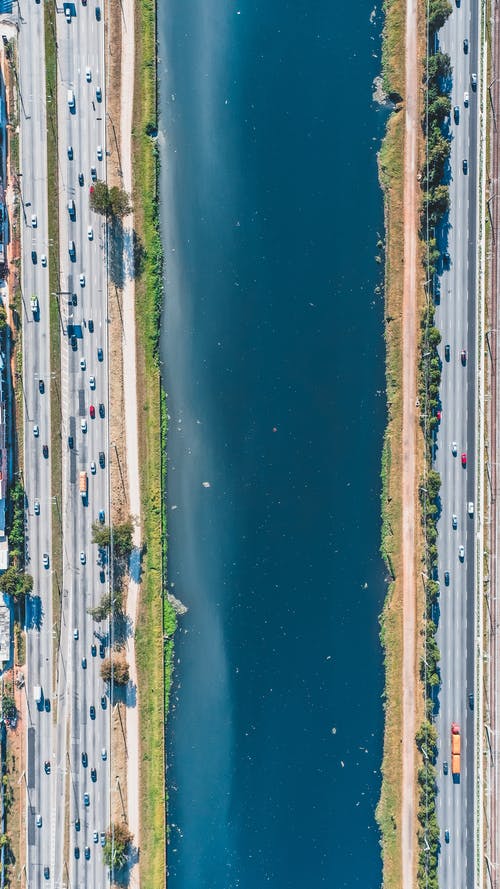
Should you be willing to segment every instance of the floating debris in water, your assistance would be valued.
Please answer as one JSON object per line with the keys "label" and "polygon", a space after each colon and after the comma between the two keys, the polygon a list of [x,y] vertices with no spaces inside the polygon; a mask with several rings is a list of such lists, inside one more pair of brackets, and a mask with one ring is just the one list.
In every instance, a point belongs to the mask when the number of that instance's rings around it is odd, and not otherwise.
{"label": "floating debris in water", "polygon": [[211,483],[207,481],[205,481],[201,483],[204,488],[209,488],[211,487]]}

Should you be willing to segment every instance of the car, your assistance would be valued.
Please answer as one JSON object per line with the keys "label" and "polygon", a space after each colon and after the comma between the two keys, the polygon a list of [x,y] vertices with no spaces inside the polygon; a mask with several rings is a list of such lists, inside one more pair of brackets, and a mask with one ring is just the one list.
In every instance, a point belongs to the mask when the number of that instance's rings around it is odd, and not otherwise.
{"label": "car", "polygon": [[98,361],[102,362],[103,360],[103,351],[101,347],[100,346],[97,350],[97,355]]}
{"label": "car", "polygon": [[85,853],[85,859],[88,860],[90,859],[90,848],[87,846],[86,845],[84,855]]}
{"label": "car", "polygon": [[76,351],[77,349],[77,337],[74,335],[72,335],[70,341],[73,351]]}
{"label": "car", "polygon": [[85,273],[84,275],[83,273],[79,275],[79,282],[81,287],[84,287],[85,285]]}
{"label": "car", "polygon": [[450,261],[451,263],[450,254],[446,251],[443,255],[442,260],[443,258],[443,264],[444,268],[450,268]]}
{"label": "car", "polygon": [[42,450],[44,458],[48,458],[48,447],[45,443],[42,448]]}
{"label": "car", "polygon": [[465,552],[464,546],[460,544],[459,549],[459,558],[462,562],[464,560]]}
{"label": "car", "polygon": [[[104,570],[101,570],[99,576],[100,581],[101,583],[105,583],[105,574]],[[103,656],[105,655],[100,655]]]}
{"label": "car", "polygon": [[100,87],[97,87],[96,90],[96,98],[97,102],[101,102],[102,100],[102,92]]}
{"label": "car", "polygon": [[81,827],[80,819],[78,817],[75,821],[75,829],[76,831],[80,831]]}
{"label": "car", "polygon": [[50,877],[50,868],[46,866],[44,868],[44,877],[47,881]]}
{"label": "car", "polygon": [[96,474],[96,465],[95,461],[91,461],[90,466],[91,475],[92,474]]}
{"label": "car", "polygon": [[468,91],[465,91],[464,94],[464,106],[467,107],[468,107],[469,103],[469,95]]}
{"label": "car", "polygon": [[88,756],[86,752],[82,752],[81,757],[82,762],[82,766],[86,768],[88,764]]}
{"label": "car", "polygon": [[86,80],[87,82],[91,82],[92,76],[90,67],[87,66],[85,72]]}
{"label": "car", "polygon": [[472,711],[474,708],[474,694],[470,693],[468,697],[469,707]]}
{"label": "car", "polygon": [[78,628],[74,628],[73,635],[74,640],[78,640],[79,636],[79,632]]}
{"label": "car", "polygon": [[100,843],[102,847],[104,847],[106,843],[106,836],[104,832],[101,832],[100,835]]}
{"label": "car", "polygon": [[89,709],[90,718],[95,721],[96,713],[94,705],[91,705]]}
{"label": "car", "polygon": [[83,371],[87,370],[86,369],[86,360],[85,358],[81,358],[80,363],[80,369]]}
{"label": "car", "polygon": [[36,264],[37,262],[37,254],[36,250],[32,250],[31,252],[31,256],[33,264]]}
{"label": "car", "polygon": [[107,707],[107,699],[105,695],[104,694],[101,698],[101,705],[102,709],[106,709]]}
{"label": "car", "polygon": [[464,175],[465,174],[467,174],[468,170],[468,163],[467,159],[464,159],[462,165]]}
{"label": "car", "polygon": [[45,710],[48,714],[50,712],[51,708],[51,703],[49,698],[45,698],[44,701]]}
{"label": "car", "polygon": [[71,449],[73,449],[74,445],[74,439],[72,435],[68,436],[68,447]]}
{"label": "car", "polygon": [[36,819],[36,826],[40,828],[42,827],[42,816],[39,814]]}
{"label": "car", "polygon": [[100,464],[101,468],[104,468],[105,464],[105,456],[104,452],[99,452],[99,466]]}
{"label": "car", "polygon": [[104,761],[108,760],[107,759],[107,752],[106,748],[102,748],[101,753],[101,759]]}
{"label": "car", "polygon": [[95,407],[92,403],[89,407],[89,413],[91,418],[94,419],[95,417]]}
{"label": "car", "polygon": [[467,54],[469,49],[469,43],[468,38],[464,38],[463,43],[463,49],[465,54]]}
{"label": "car", "polygon": [[456,456],[457,454],[457,443],[452,441],[451,448],[453,456]]}
{"label": "car", "polygon": [[86,562],[86,556],[85,552],[81,551],[80,554],[80,562],[83,566]]}
{"label": "car", "polygon": [[93,240],[93,230],[92,226],[88,226],[87,232],[87,236],[89,241]]}
{"label": "car", "polygon": [[45,761],[44,764],[44,770],[46,774],[50,774],[51,770],[51,766],[50,761]]}
{"label": "car", "polygon": [[91,174],[91,178],[93,182],[97,181],[97,172],[95,167],[91,167],[91,171],[90,169]]}
{"label": "car", "polygon": [[458,105],[455,105],[453,110],[454,120],[457,125],[459,123],[460,109]]}
{"label": "car", "polygon": [[90,805],[90,800],[89,795],[88,793],[84,793],[83,798],[84,805],[87,807]]}
{"label": "car", "polygon": [[82,186],[84,185],[84,176],[83,172],[80,172],[78,176],[79,185]]}
{"label": "car", "polygon": [[38,425],[34,425],[33,429],[33,433],[34,437],[38,437],[39,435],[39,429]]}
{"label": "car", "polygon": [[86,657],[83,657],[81,661],[82,670],[87,668],[87,661]]}
{"label": "car", "polygon": [[47,265],[47,258],[45,254],[41,254],[41,263],[42,267],[46,267]]}
{"label": "car", "polygon": [[75,846],[74,849],[74,855],[77,860],[80,858],[80,852],[79,847]]}
{"label": "car", "polygon": [[44,383],[43,379],[39,379],[39,383],[38,385],[39,391],[42,395],[44,393],[45,389]]}
{"label": "car", "polygon": [[467,463],[467,456],[466,452],[465,452],[461,454],[461,463],[463,467],[466,467]]}
{"label": "car", "polygon": [[103,150],[101,145],[98,145],[96,151],[97,159],[100,161],[102,161],[103,157]]}
{"label": "car", "polygon": [[89,319],[88,322],[88,329],[91,334],[94,330],[94,323],[92,319]]}
{"label": "car", "polygon": [[446,844],[450,842],[450,837],[449,830],[445,830],[444,836]]}
{"label": "car", "polygon": [[101,509],[99,512],[98,519],[99,517],[99,522],[102,524],[104,524],[105,520],[105,514],[104,510]]}
{"label": "car", "polygon": [[92,657],[96,657],[97,652],[97,648],[95,644],[92,644],[91,647],[91,653]]}
{"label": "car", "polygon": [[101,643],[99,647],[99,653],[101,658],[104,659],[105,657],[105,647],[103,643]]}
{"label": "car", "polygon": [[73,148],[70,144],[67,149],[67,155],[69,160],[73,160]]}
{"label": "car", "polygon": [[449,571],[445,571],[444,574],[444,581],[446,586],[449,586],[450,582],[450,576]]}
{"label": "car", "polygon": [[475,73],[471,73],[471,86],[474,91],[477,89],[477,74]]}
{"label": "car", "polygon": [[97,21],[100,21],[101,17],[101,10],[99,6],[96,6],[95,11],[95,16]]}
{"label": "car", "polygon": [[82,419],[81,422],[81,431],[84,433],[88,432],[87,431],[87,424],[86,420]]}
{"label": "car", "polygon": [[99,841],[99,835],[98,831],[94,831],[93,834],[93,841],[94,843],[98,843]]}
{"label": "car", "polygon": [[462,349],[460,355],[461,362],[464,367],[466,365],[467,357],[466,350],[464,349]]}
{"label": "car", "polygon": [[89,189],[89,193],[92,195],[94,193],[94,189],[95,190],[93,185],[90,185]]}
{"label": "car", "polygon": [[35,515],[40,515],[40,503],[38,499],[35,499],[34,504],[34,511]]}
{"label": "car", "polygon": [[457,517],[454,513],[452,516],[452,527],[453,529],[457,529]]}
{"label": "car", "polygon": [[89,385],[91,390],[95,390],[96,386],[96,383],[95,376],[91,375],[89,379]]}
{"label": "car", "polygon": [[36,214],[32,214],[31,219],[31,224],[33,228],[36,228],[37,226],[37,216]]}
{"label": "car", "polygon": [[73,293],[71,299],[71,303],[73,306],[77,306],[78,301],[76,293]]}
{"label": "car", "polygon": [[99,414],[101,418],[104,418],[105,414],[105,408],[104,403],[99,403]]}
{"label": "car", "polygon": [[471,500],[469,503],[468,501],[468,506],[467,508],[469,516],[472,517],[474,514],[474,504]]}
{"label": "car", "polygon": [[45,568],[48,568],[49,566],[49,556],[47,553],[43,553],[43,564]]}
{"label": "car", "polygon": [[97,773],[95,768],[92,768],[90,773],[92,782],[94,782],[94,784],[97,780]]}
{"label": "car", "polygon": [[71,23],[71,19],[72,17],[71,12],[71,8],[67,6],[64,9],[65,16],[67,23]]}
{"label": "car", "polygon": [[442,417],[442,410],[440,409],[439,408],[436,412],[436,417],[439,422],[441,421]]}

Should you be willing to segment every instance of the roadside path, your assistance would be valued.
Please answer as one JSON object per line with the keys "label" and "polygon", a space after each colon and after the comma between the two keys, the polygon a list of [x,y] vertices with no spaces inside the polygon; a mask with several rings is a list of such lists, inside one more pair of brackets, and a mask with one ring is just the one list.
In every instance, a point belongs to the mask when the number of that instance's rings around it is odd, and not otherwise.
{"label": "roadside path", "polygon": [[403,717],[402,738],[402,800],[401,825],[402,889],[413,889],[415,872],[415,752],[416,590],[415,570],[416,484],[416,359],[417,337],[417,144],[419,123],[417,62],[417,0],[406,0],[406,38],[405,61],[406,78],[405,123],[404,192],[404,285],[402,319],[403,393],[402,451],[403,459],[402,484],[402,582],[403,604],[403,659],[402,682]]}

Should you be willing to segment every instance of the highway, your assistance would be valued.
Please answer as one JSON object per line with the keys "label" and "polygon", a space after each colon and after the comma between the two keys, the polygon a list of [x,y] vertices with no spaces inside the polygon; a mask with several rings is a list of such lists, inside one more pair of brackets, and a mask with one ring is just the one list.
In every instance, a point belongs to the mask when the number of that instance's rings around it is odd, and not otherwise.
{"label": "highway", "polygon": [[[52,509],[50,440],[49,280],[47,267],[42,264],[42,255],[48,256],[47,169],[45,95],[39,90],[45,81],[45,73],[42,6],[33,5],[31,13],[19,27],[19,82],[22,99],[20,153],[22,209],[22,291],[24,426],[24,482],[26,494],[26,541],[27,569],[34,578],[33,595],[27,603],[27,674],[26,778],[27,800],[26,840],[27,844],[26,868],[29,887],[36,887],[45,883],[44,868],[51,868],[55,819],[53,800],[57,769],[54,761],[53,680],[52,578],[51,559]],[[38,685],[42,687],[44,700],[40,710],[35,703],[33,688]],[[38,297],[39,310],[35,317],[30,304],[33,293]],[[44,764],[51,762],[50,774],[46,774]],[[48,567],[43,564],[43,555],[48,554]],[[44,444],[50,449],[46,458],[43,454]],[[35,501],[40,505],[39,515],[35,514]],[[41,827],[36,825],[41,816]]]}
{"label": "highway", "polygon": [[[27,729],[27,886],[109,887],[109,872],[102,859],[101,836],[110,824],[110,701],[99,670],[109,651],[109,624],[96,624],[87,612],[109,589],[108,565],[98,564],[98,549],[92,541],[92,524],[103,510],[105,523],[110,523],[108,462],[109,438],[106,228],[103,219],[89,210],[91,167],[96,168],[98,178],[105,179],[105,119],[104,26],[93,5],[78,4],[69,24],[61,10],[57,16],[60,251],[59,293],[50,295],[48,269],[42,262],[42,254],[48,257],[46,127],[43,4],[31,4],[19,31],[20,83],[24,113],[21,118],[21,159],[24,225],[22,230],[23,350],[25,411],[24,474],[27,502],[27,541],[28,569],[34,577],[34,594],[27,613],[27,698],[29,718]],[[56,664],[53,660],[51,518],[49,298],[59,300],[61,324],[62,493],[63,561],[60,637]],[[79,490],[80,471],[88,472],[88,496],[83,502]],[[41,684],[46,702],[39,710],[35,704],[33,687]],[[35,317],[29,299],[36,292],[40,308]],[[68,88],[74,91],[76,106],[73,113],[68,104]],[[70,239],[76,244],[74,262],[67,251]],[[68,212],[68,201],[74,201],[73,219]],[[40,515],[34,515],[35,499],[40,503]],[[49,445],[48,457],[43,456],[42,445]],[[45,383],[43,395],[39,390],[39,379]]]}
{"label": "highway", "polygon": [[[100,842],[94,843],[94,832],[104,833],[110,824],[110,705],[100,673],[103,653],[108,653],[109,631],[106,624],[96,625],[86,610],[97,604],[108,587],[108,573],[98,565],[98,549],[92,542],[92,523],[97,521],[101,509],[109,523],[108,453],[109,449],[108,416],[106,237],[104,219],[89,211],[91,168],[95,167],[99,179],[105,179],[105,129],[104,24],[96,19],[94,5],[78,6],[70,24],[59,14],[57,21],[59,87],[58,92],[58,117],[60,176],[59,208],[60,214],[61,287],[60,306],[65,335],[61,342],[63,474],[63,525],[65,542],[63,584],[66,593],[61,636],[61,656],[72,679],[70,700],[65,701],[70,722],[68,758],[71,770],[69,813],[69,873],[72,886],[100,889],[109,884],[107,868],[104,864]],[[79,472],[88,472],[88,496],[83,503],[79,490]],[[75,93],[75,109],[68,107],[68,89]],[[61,854],[56,861],[56,878],[63,875]],[[70,257],[69,240],[75,243],[75,257]],[[67,204],[74,200],[75,212],[70,215]],[[97,159],[98,146],[103,146],[102,160]],[[71,345],[71,324],[76,340]],[[100,465],[99,454],[104,454],[104,465]],[[95,407],[95,418],[91,417],[90,406]],[[85,805],[83,795],[88,794],[89,805]],[[91,717],[90,707],[95,707],[95,717]],[[91,388],[91,377],[95,378],[95,389]],[[98,407],[103,404],[103,417]]]}
{"label": "highway", "polygon": [[[449,261],[441,268],[436,323],[443,337],[439,351],[442,363],[441,403],[442,417],[436,438],[435,467],[441,477],[441,513],[438,523],[438,572],[440,587],[437,642],[441,653],[440,673],[442,682],[436,705],[436,723],[439,739],[437,812],[441,835],[441,851],[439,859],[439,886],[467,889],[473,885],[474,799],[473,775],[474,733],[474,687],[474,541],[477,507],[475,489],[476,444],[475,440],[476,302],[477,127],[478,95],[471,85],[471,74],[478,72],[478,25],[476,8],[471,0],[462,0],[459,6],[454,2],[452,13],[439,35],[440,49],[450,55],[453,73],[450,130],[452,134],[449,227],[438,243],[442,254],[449,253]],[[451,769],[451,722],[460,725],[462,750],[460,779],[454,780]],[[459,122],[454,119],[453,106],[459,107]],[[458,558],[461,544],[465,550],[464,560]],[[468,513],[468,502],[473,504],[474,515]],[[445,572],[449,572],[449,586],[445,582]],[[468,106],[463,98],[466,91],[469,96]],[[466,454],[466,465],[462,465],[462,454]],[[453,527],[453,515],[457,518],[457,528]],[[452,451],[452,443],[456,443],[456,456]],[[464,47],[465,38],[469,44],[467,53]],[[465,361],[460,357],[463,349],[466,353]],[[449,842],[444,838],[448,830]]]}

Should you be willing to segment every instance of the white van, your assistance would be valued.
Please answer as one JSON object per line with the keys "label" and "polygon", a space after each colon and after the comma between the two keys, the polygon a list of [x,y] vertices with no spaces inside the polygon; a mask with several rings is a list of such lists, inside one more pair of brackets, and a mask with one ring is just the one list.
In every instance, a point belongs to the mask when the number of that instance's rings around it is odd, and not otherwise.
{"label": "white van", "polygon": [[75,107],[75,97],[73,89],[68,89],[67,96],[67,100],[69,108],[73,110]]}

